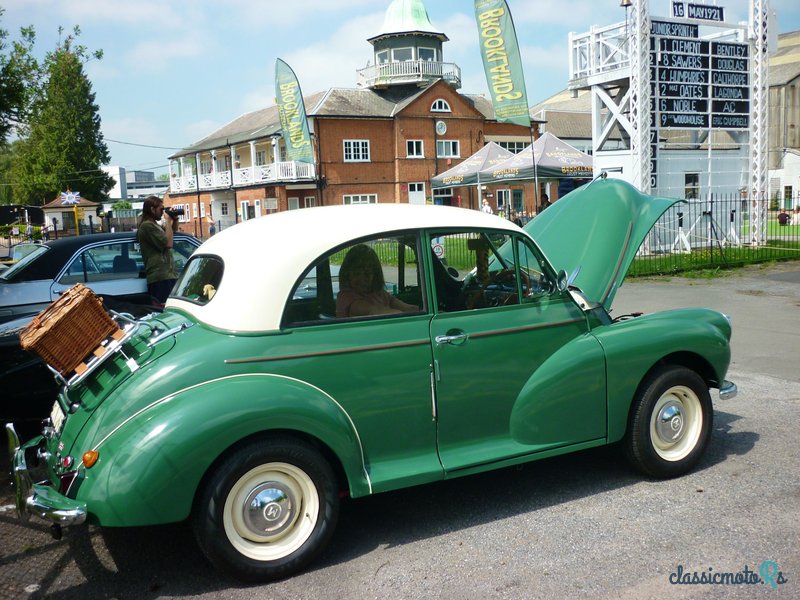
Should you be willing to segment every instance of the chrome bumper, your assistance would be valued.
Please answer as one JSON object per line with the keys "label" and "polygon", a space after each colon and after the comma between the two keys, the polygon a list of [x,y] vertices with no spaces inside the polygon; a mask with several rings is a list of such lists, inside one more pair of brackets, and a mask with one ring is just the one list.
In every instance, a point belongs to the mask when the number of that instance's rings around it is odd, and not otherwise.
{"label": "chrome bumper", "polygon": [[22,445],[12,423],[8,423],[6,427],[8,438],[11,461],[11,475],[15,491],[17,514],[20,519],[26,521],[33,515],[60,526],[80,525],[86,521],[86,505],[66,497],[56,491],[48,484],[34,484],[26,463],[25,451],[26,447]]}
{"label": "chrome bumper", "polygon": [[738,393],[738,389],[735,383],[734,383],[725,379],[719,389],[719,395],[721,400],[727,400],[732,399],[736,397]]}

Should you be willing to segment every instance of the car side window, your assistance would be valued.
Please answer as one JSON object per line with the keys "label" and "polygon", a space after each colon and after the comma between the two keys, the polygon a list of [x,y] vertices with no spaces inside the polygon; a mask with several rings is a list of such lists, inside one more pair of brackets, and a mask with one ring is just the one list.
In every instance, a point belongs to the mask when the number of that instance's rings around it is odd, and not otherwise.
{"label": "car side window", "polygon": [[187,240],[183,239],[175,239],[172,250],[174,266],[177,272],[180,273],[186,265],[189,258],[197,247],[192,244]]}
{"label": "car side window", "polygon": [[551,293],[555,288],[552,278],[547,274],[543,266],[543,262],[539,259],[537,253],[531,245],[525,239],[519,238],[517,240],[519,270],[523,293],[522,298],[523,303],[536,301],[543,296]]}
{"label": "car side window", "polygon": [[428,241],[432,251],[433,275],[437,304],[439,312],[453,312],[519,304],[521,287],[512,235],[506,232],[480,231],[433,233]]}
{"label": "car side window", "polygon": [[284,311],[284,326],[295,326],[353,319],[400,316],[424,311],[424,294],[421,284],[416,235],[397,235],[371,238],[349,244],[323,256],[307,269],[296,285]]}
{"label": "car side window", "polygon": [[143,268],[143,261],[141,255],[132,242],[124,242],[120,243],[110,243],[85,249],[71,262],[66,272],[58,282],[62,284],[73,284],[79,282],[85,282],[92,283],[122,279],[138,278],[140,272]]}

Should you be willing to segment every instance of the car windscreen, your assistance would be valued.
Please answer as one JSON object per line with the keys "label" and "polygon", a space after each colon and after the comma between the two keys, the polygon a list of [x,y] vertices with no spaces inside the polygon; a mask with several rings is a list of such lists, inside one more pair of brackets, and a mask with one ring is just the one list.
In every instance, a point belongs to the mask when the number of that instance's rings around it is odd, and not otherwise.
{"label": "car windscreen", "polygon": [[36,261],[50,250],[49,246],[39,245],[37,248],[13,264],[7,269],[0,274],[0,280],[12,282],[18,280],[21,273],[23,273],[28,266]]}

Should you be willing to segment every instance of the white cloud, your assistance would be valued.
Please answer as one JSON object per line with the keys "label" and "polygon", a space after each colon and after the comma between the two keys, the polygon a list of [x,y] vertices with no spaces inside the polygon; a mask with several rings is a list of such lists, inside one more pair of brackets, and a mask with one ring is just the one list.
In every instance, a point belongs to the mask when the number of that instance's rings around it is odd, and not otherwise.
{"label": "white cloud", "polygon": [[153,145],[166,145],[166,137],[162,138],[161,128],[155,123],[146,119],[127,117],[117,119],[102,119],[102,128],[104,136],[108,138],[134,143],[139,143]]}
{"label": "white cloud", "polygon": [[186,37],[182,39],[176,38],[168,40],[155,40],[142,41],[132,46],[126,55],[126,62],[133,68],[144,71],[156,71],[174,67],[179,70],[176,60],[198,58],[208,51],[209,46],[200,42],[200,40],[193,37]]}
{"label": "white cloud", "polygon": [[377,31],[382,23],[383,14],[374,14],[347,21],[329,35],[327,39],[322,39],[306,47],[288,52],[280,56],[294,69],[305,95],[335,86],[348,87],[356,87],[356,69],[364,67],[373,58],[371,46],[365,41],[371,32]]}
{"label": "white cloud", "polygon": [[220,128],[221,124],[219,122],[209,119],[203,119],[186,124],[184,128],[185,136],[191,141],[185,145],[189,145],[206,137],[212,132]]}
{"label": "white cloud", "polygon": [[[242,95],[240,105],[243,114],[263,109],[274,104],[275,104],[274,84],[269,84],[251,90]],[[304,94],[318,90],[310,90],[307,92],[304,88]]]}

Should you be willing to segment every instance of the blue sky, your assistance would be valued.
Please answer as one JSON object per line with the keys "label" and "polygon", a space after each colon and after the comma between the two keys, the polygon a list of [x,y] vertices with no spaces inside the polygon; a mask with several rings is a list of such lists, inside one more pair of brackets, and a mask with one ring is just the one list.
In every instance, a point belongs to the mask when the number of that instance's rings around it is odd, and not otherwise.
{"label": "blue sky", "polygon": [[[69,32],[75,24],[82,28],[81,42],[92,50],[103,49],[105,57],[86,66],[99,105],[103,132],[112,156],[111,164],[164,173],[171,149],[188,146],[241,114],[274,104],[273,80],[275,57],[280,57],[294,67],[305,95],[332,87],[355,87],[356,71],[372,59],[372,47],[365,41],[380,29],[389,0],[93,0],[0,0],[6,11],[0,24],[15,37],[20,25],[35,25],[38,49],[43,52],[57,43],[59,24]],[[593,24],[602,26],[624,21],[625,13],[618,0],[509,0],[524,62],[529,104],[533,105],[566,87],[568,75],[568,33],[588,31]],[[486,93],[486,85],[480,59],[472,1],[468,0],[423,0],[433,24],[451,39],[444,45],[444,61],[457,63],[462,69],[462,92]],[[800,2],[796,0],[772,0],[771,6],[777,13],[780,33],[800,29]],[[716,3],[726,8],[726,22],[747,21],[748,0],[729,0]],[[650,0],[651,16],[670,16],[669,0]],[[133,144],[165,147],[147,148]]]}

